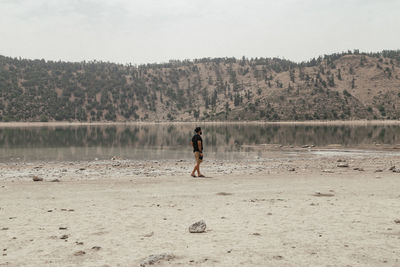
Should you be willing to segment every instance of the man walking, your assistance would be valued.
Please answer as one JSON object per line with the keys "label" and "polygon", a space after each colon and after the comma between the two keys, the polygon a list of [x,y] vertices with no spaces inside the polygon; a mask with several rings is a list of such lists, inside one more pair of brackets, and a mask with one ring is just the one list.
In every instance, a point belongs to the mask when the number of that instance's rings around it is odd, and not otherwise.
{"label": "man walking", "polygon": [[203,158],[203,142],[201,137],[202,133],[202,131],[200,127],[198,127],[195,129],[195,133],[196,133],[192,138],[191,144],[192,144],[194,154],[196,162],[196,164],[191,174],[192,177],[196,177],[195,173],[197,170],[198,176],[199,177],[206,177],[200,173],[200,163],[202,162]]}

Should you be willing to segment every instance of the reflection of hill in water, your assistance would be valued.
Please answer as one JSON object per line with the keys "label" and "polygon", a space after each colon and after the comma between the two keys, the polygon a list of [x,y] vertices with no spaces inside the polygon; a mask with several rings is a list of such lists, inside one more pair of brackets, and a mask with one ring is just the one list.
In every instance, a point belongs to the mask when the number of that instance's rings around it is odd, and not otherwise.
{"label": "reflection of hill in water", "polygon": [[[122,147],[147,149],[168,149],[188,147],[193,131],[193,125],[182,124],[184,125],[151,125],[129,126],[99,126],[20,128],[6,128],[0,129],[0,148],[41,148],[64,147]],[[370,145],[376,143],[392,145],[398,143],[400,139],[400,126],[389,125],[381,126],[342,126],[270,125],[228,124],[224,125],[203,125],[204,138],[207,151],[237,151],[240,145],[275,144],[300,146],[307,145],[326,146],[332,144],[340,144],[346,146]]]}

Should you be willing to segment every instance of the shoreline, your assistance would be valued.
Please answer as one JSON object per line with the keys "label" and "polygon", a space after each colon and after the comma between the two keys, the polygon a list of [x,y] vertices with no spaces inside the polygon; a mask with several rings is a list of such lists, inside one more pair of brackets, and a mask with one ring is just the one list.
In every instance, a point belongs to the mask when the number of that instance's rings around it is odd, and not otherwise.
{"label": "shoreline", "polygon": [[66,121],[54,122],[0,122],[0,128],[34,127],[60,127],[83,126],[131,126],[136,125],[140,126],[145,125],[189,125],[193,124],[204,125],[225,125],[227,124],[232,125],[239,124],[262,125],[305,125],[316,126],[323,125],[330,126],[341,125],[352,126],[375,125],[400,125],[400,120],[355,120],[343,121],[337,120],[339,121],[275,121],[277,122],[269,121],[156,121],[152,122],[140,121],[118,122],[70,122]]}
{"label": "shoreline", "polygon": [[[340,173],[345,172],[358,173],[357,167],[363,169],[364,173],[375,174],[376,170],[387,171],[394,167],[400,166],[400,152],[396,151],[336,150],[337,149],[315,150],[310,153],[304,149],[296,151],[290,150],[286,151],[271,151],[267,157],[256,156],[243,159],[229,159],[207,158],[201,167],[207,175],[214,177],[234,174],[249,176],[265,174],[276,174],[284,176],[292,172],[300,174],[322,174],[327,170]],[[53,160],[44,159],[0,162],[0,182],[32,181],[33,176],[38,176],[47,181],[58,179],[65,181],[100,180],[113,180],[117,177],[123,177],[128,180],[134,178],[152,178],[168,176],[184,176],[189,174],[195,162],[191,159],[135,159],[112,157],[111,159]],[[346,162],[350,165],[344,168],[337,167],[342,162]],[[292,151],[297,154],[290,153]]]}

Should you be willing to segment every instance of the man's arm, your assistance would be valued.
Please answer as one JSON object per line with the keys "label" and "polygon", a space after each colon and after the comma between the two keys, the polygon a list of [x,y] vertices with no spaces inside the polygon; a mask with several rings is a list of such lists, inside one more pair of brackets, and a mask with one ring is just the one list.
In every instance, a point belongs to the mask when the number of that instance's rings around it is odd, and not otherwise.
{"label": "man's arm", "polygon": [[202,141],[198,140],[198,142],[197,140],[198,146],[200,153],[202,153]]}

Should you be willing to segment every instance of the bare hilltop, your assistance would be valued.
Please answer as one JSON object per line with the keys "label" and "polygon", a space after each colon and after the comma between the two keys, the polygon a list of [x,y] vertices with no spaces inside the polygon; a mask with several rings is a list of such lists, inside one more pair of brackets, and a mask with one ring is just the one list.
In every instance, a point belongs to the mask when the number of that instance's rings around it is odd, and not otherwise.
{"label": "bare hilltop", "polygon": [[279,58],[208,58],[170,62],[162,64],[133,65],[129,64],[124,65],[97,61],[73,63],[68,62],[20,59],[0,56],[0,121],[20,121],[24,122],[39,121],[78,121],[83,122],[106,121],[238,121],[246,120],[265,121],[344,120],[396,120],[400,118],[400,50],[365,53],[355,50],[312,58],[306,62],[298,63]]}

